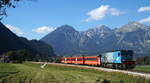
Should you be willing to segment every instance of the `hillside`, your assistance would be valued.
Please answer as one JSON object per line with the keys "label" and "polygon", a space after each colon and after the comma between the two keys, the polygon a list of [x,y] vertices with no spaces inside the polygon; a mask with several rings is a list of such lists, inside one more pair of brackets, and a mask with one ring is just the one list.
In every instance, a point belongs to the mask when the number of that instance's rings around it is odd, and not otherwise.
{"label": "hillside", "polygon": [[26,44],[29,46],[30,46],[37,51],[42,55],[44,56],[40,56],[44,58],[44,57],[47,58],[45,57],[55,56],[53,49],[50,45],[47,44],[42,41],[38,40],[29,40],[23,37],[20,37],[20,41],[21,40]]}
{"label": "hillside", "polygon": [[25,49],[35,56],[36,55],[38,55],[39,58],[50,57],[48,56],[53,56],[55,55],[51,46],[44,43],[44,42],[36,40],[27,40],[26,38],[20,37],[19,37],[8,29],[8,28],[1,23],[0,24],[0,55],[6,52],[16,50],[20,50]]}
{"label": "hillside", "polygon": [[34,52],[37,52],[31,48],[31,47],[27,45],[23,42],[22,42],[18,36],[10,31],[8,28],[1,23],[0,24],[0,54],[1,54],[8,51],[13,50],[26,49],[30,50]]}
{"label": "hillside", "polygon": [[149,56],[150,52],[150,27],[140,23],[136,22],[129,22],[129,23],[124,25],[120,27],[115,29],[111,29],[108,27],[104,25],[95,27],[87,30],[85,31],[79,31],[75,30],[72,26],[68,25],[64,25],[59,27],[54,31],[50,33],[41,39],[41,40],[50,45],[53,47],[55,52],[60,55],[65,55],[84,54],[98,54],[107,51],[122,49],[134,50],[136,56]]}

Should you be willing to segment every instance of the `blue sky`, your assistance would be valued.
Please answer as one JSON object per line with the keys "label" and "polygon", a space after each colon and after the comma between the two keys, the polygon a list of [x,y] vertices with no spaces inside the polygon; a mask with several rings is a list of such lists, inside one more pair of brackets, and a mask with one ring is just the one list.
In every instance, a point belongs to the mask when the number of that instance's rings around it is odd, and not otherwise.
{"label": "blue sky", "polygon": [[2,22],[9,27],[12,31],[16,33],[20,36],[23,36],[29,39],[39,39],[46,35],[48,33],[54,30],[55,28],[65,24],[68,24],[74,27],[75,29],[80,31],[89,29],[94,27],[98,25],[106,25],[110,28],[112,29],[123,25],[126,24],[131,21],[137,21],[150,26],[150,0],[38,0],[34,2],[29,1],[29,2],[24,1],[18,4],[17,8],[13,9],[8,9],[8,16],[3,19]]}

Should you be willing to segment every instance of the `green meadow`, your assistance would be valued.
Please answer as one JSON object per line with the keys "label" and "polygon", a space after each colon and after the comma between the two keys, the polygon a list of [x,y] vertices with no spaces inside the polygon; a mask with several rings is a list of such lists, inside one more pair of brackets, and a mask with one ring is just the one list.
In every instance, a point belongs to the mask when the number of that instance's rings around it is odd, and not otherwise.
{"label": "green meadow", "polygon": [[40,66],[42,65],[38,64],[35,64],[27,62],[23,64],[6,64],[0,63],[0,83],[150,83],[150,79],[146,79],[142,77],[134,76],[121,73],[113,72],[105,72],[92,69],[88,69],[73,67],[64,66],[56,65],[52,65],[50,64],[45,66],[45,68],[41,68]]}
{"label": "green meadow", "polygon": [[133,70],[146,72],[150,73],[150,66],[144,66],[140,65],[142,66],[136,66]]}

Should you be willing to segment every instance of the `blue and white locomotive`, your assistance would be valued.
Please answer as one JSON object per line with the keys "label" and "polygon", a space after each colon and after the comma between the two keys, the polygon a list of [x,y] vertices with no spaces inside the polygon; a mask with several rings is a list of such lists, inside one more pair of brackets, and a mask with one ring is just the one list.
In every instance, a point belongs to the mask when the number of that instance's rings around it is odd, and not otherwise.
{"label": "blue and white locomotive", "polygon": [[119,69],[117,68],[124,69],[128,69],[136,67],[135,66],[135,60],[133,58],[133,51],[129,50],[118,50],[116,51],[109,52],[103,53],[101,55],[101,66],[105,67],[109,67]]}

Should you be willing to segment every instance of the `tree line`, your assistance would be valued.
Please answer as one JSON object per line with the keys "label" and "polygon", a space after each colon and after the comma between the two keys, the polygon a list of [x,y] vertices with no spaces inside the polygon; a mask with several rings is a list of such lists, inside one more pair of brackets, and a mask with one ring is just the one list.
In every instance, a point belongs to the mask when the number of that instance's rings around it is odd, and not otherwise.
{"label": "tree line", "polygon": [[[40,62],[38,61],[43,62],[60,62],[60,60],[61,56],[52,56],[41,58],[40,56],[31,54],[30,52],[24,49],[23,50],[19,50],[11,51],[4,53],[1,55],[0,56],[0,62],[9,63],[23,63],[25,61],[33,61]],[[150,65],[150,56],[143,56],[141,57],[137,57],[136,59],[136,63],[139,65]]]}
{"label": "tree line", "polygon": [[141,56],[143,57],[139,57],[136,59],[136,63],[139,65],[150,65],[150,56]]}
{"label": "tree line", "polygon": [[7,63],[22,63],[26,61],[30,61],[43,62],[59,62],[60,57],[58,56],[53,56],[45,57],[41,57],[37,55],[34,55],[28,51],[23,49],[24,50],[19,50],[11,51],[4,53],[1,55],[0,56],[0,62]]}

